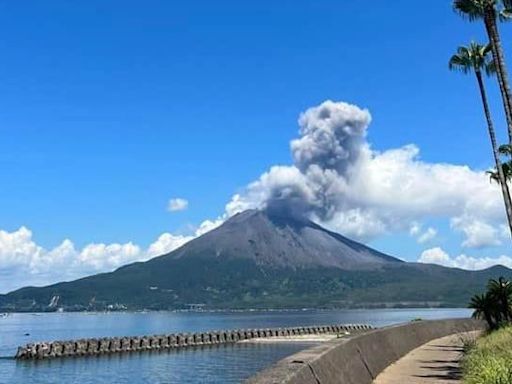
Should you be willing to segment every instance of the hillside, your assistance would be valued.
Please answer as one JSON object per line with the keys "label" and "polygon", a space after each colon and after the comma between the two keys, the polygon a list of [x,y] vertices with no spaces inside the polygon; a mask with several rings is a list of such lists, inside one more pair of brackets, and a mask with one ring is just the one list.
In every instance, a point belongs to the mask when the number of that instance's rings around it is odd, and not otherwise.
{"label": "hillside", "polygon": [[59,305],[71,310],[117,308],[140,309],[166,309],[187,308],[187,304],[203,304],[208,308],[270,308],[405,306],[465,306],[470,296],[483,288],[490,277],[504,276],[512,277],[512,271],[500,266],[482,271],[466,271],[438,266],[403,262],[325,229],[305,219],[277,216],[265,212],[252,210],[238,214],[216,229],[167,254],[142,263],[130,264],[110,273],[101,274],[40,288],[26,287],[0,297],[0,310],[54,310],[57,295]]}

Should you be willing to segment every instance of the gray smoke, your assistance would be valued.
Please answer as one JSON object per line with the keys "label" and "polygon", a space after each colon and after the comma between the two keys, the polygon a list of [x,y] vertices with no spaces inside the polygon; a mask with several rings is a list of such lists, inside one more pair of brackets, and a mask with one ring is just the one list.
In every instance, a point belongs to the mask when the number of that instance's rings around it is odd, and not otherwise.
{"label": "gray smoke", "polygon": [[300,116],[299,121],[301,138],[291,141],[291,149],[295,165],[303,172],[307,172],[311,166],[316,165],[323,170],[331,169],[344,176],[349,168],[359,159],[365,140],[366,132],[371,120],[371,116],[367,110],[362,110],[356,106],[340,102],[334,102],[329,100],[316,107],[310,108]]}
{"label": "gray smoke", "polygon": [[366,133],[371,117],[368,111],[343,102],[334,102],[329,100],[307,110],[299,117],[300,137],[291,142],[291,149],[294,166],[274,166],[256,181],[250,184],[243,194],[235,196],[227,207],[228,214],[251,208],[267,209],[284,215],[307,216],[313,214],[323,220],[328,219],[338,210],[343,201],[343,195],[347,188],[347,183],[353,170],[367,146],[365,139]]}

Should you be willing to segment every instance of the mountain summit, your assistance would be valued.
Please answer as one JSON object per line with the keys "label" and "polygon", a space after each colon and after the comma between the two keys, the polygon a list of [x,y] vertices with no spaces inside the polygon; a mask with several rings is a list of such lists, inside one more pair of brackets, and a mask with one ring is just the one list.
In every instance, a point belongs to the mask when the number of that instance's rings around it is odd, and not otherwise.
{"label": "mountain summit", "polygon": [[347,270],[376,268],[384,263],[401,262],[400,260],[384,254],[333,232],[327,230],[307,219],[275,214],[268,211],[252,210],[247,210],[232,217],[219,227],[192,241],[175,251],[164,257],[177,258],[202,257],[228,260],[238,258],[251,259],[259,266],[282,268],[305,268],[314,266],[333,267]]}
{"label": "mountain summit", "polygon": [[467,271],[439,266],[405,262],[372,249],[324,228],[306,219],[267,211],[250,210],[235,215],[219,227],[165,255],[124,266],[111,273],[105,273],[39,288],[28,287],[0,296],[0,311],[49,311],[62,307],[67,310],[147,309],[180,309],[199,304],[207,308],[262,308],[424,306],[465,306],[471,295],[484,288],[488,279],[500,276],[512,278],[512,271],[503,267],[496,267],[481,271]]}

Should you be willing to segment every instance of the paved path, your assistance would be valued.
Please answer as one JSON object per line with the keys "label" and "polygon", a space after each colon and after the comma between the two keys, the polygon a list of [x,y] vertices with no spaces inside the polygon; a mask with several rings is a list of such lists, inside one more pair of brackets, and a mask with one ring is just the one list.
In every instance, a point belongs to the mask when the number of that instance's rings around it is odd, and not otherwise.
{"label": "paved path", "polygon": [[460,382],[461,373],[459,365],[459,361],[462,351],[462,342],[461,337],[469,337],[476,338],[479,332],[469,332],[463,334],[453,335],[434,340],[412,351],[396,362],[384,370],[375,380],[373,384],[451,384]]}

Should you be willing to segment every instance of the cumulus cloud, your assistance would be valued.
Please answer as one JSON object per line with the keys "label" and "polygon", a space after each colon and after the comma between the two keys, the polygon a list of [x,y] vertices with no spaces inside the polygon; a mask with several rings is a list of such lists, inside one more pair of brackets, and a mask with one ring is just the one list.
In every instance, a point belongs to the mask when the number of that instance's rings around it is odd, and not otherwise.
{"label": "cumulus cloud", "polygon": [[141,258],[141,251],[140,247],[130,242],[125,244],[90,244],[83,248],[78,254],[76,262],[90,267],[95,270],[102,270],[114,268],[126,263],[138,260]]}
{"label": "cumulus cloud", "polygon": [[[421,160],[419,147],[413,144],[381,152],[373,150],[365,138],[372,118],[367,110],[342,102],[327,101],[308,110],[299,117],[299,138],[291,141],[292,165],[274,166],[232,198],[225,208],[228,215],[250,208],[264,208],[306,216],[328,227],[358,239],[367,240],[383,234],[399,231],[419,232],[418,224],[429,218],[442,218],[455,221],[467,217],[474,217],[495,229],[504,222],[504,212],[498,187],[490,183],[484,171],[473,170],[467,166],[439,163],[429,163]],[[484,246],[493,243],[489,241],[475,241],[472,231],[460,230],[465,236],[465,246]],[[427,242],[436,236],[435,229],[431,228],[419,236],[418,241]]]}
{"label": "cumulus cloud", "polygon": [[512,268],[512,257],[502,255],[494,258],[490,257],[482,257],[478,258],[469,256],[462,254],[453,258],[441,248],[436,247],[423,251],[418,261],[421,263],[436,264],[445,266],[471,270],[480,270],[488,268],[495,265],[501,265]]}
{"label": "cumulus cloud", "polygon": [[451,220],[451,227],[457,231],[461,232],[465,235],[465,239],[462,244],[463,247],[468,248],[482,248],[492,246],[496,246],[501,244],[499,237],[501,236],[499,229],[480,219],[473,216],[465,215],[460,217],[456,217]]}
{"label": "cumulus cloud", "polygon": [[220,217],[215,220],[204,220],[191,235],[179,235],[168,233],[164,233],[159,236],[158,239],[149,246],[145,253],[146,258],[150,258],[168,253],[184,245],[195,238],[200,236],[220,226],[224,221],[226,217]]}
{"label": "cumulus cloud", "polygon": [[159,236],[157,240],[148,247],[147,253],[148,257],[153,257],[165,254],[171,252],[171,251],[180,247],[188,242],[194,238],[194,236],[174,235],[170,233],[164,233]]}
{"label": "cumulus cloud", "polygon": [[189,202],[185,199],[181,198],[173,198],[169,200],[168,205],[168,211],[172,212],[181,211],[188,209]]}
{"label": "cumulus cloud", "polygon": [[450,257],[443,249],[439,247],[428,249],[422,252],[421,256],[418,260],[418,262],[423,263],[436,264],[448,266],[453,266],[452,261]]}
{"label": "cumulus cloud", "polygon": [[111,271],[123,265],[138,261],[142,261],[171,252],[197,237],[219,226],[226,218],[220,217],[215,220],[204,220],[191,235],[179,235],[168,233],[163,233],[145,249],[131,242],[106,244],[102,243],[91,243],[78,250],[71,240],[67,239],[52,249],[46,249],[35,242],[31,231],[27,228],[23,227],[11,232],[0,230],[0,292],[6,292],[20,287],[20,280],[12,277],[17,276],[24,276],[21,285],[43,285],[59,281],[75,279],[94,273]]}
{"label": "cumulus cloud", "polygon": [[437,230],[431,227],[430,226],[427,230],[418,237],[418,243],[423,244],[432,241],[437,235]]}
{"label": "cumulus cloud", "polygon": [[409,235],[417,238],[417,242],[420,244],[426,243],[431,241],[436,238],[437,234],[437,230],[434,228],[430,227],[424,231],[423,232],[423,228],[421,224],[417,222],[412,222],[409,229]]}

